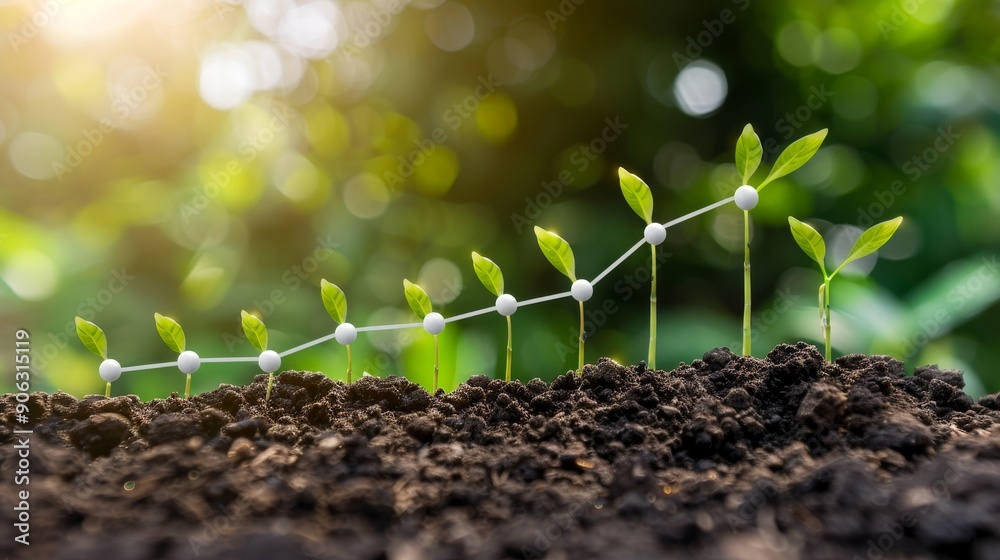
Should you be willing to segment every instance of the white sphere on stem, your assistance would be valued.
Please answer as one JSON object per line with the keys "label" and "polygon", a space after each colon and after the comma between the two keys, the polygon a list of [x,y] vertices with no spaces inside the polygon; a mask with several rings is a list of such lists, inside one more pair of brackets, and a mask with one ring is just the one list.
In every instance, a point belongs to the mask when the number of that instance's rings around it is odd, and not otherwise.
{"label": "white sphere on stem", "polygon": [[734,197],[736,205],[742,210],[748,211],[754,208],[757,204],[759,200],[759,193],[755,188],[749,185],[741,185],[736,191]]}
{"label": "white sphere on stem", "polygon": [[262,371],[266,373],[272,373],[281,367],[281,358],[278,353],[272,350],[266,350],[260,354],[258,361],[259,366]]}
{"label": "white sphere on stem", "polygon": [[587,280],[579,279],[572,284],[571,291],[572,297],[579,302],[584,302],[590,299],[593,294],[593,288],[591,283]]}
{"label": "white sphere on stem", "polygon": [[338,343],[342,345],[348,345],[353,343],[357,338],[357,331],[353,324],[344,322],[338,325],[335,331],[335,337]]}
{"label": "white sphere on stem", "polygon": [[648,243],[655,246],[660,244],[665,240],[667,233],[665,227],[661,224],[653,222],[647,225],[644,231],[644,240]]}
{"label": "white sphere on stem", "polygon": [[107,382],[114,382],[120,378],[122,371],[122,367],[118,361],[113,359],[106,359],[99,365],[99,374],[102,379]]}
{"label": "white sphere on stem", "polygon": [[436,335],[442,332],[445,327],[445,321],[442,315],[436,312],[433,312],[426,315],[423,321],[423,326],[426,331],[427,332],[432,335]]}
{"label": "white sphere on stem", "polygon": [[180,371],[185,374],[191,374],[198,370],[200,366],[200,358],[197,353],[190,351],[181,352],[178,357],[177,364]]}
{"label": "white sphere on stem", "polygon": [[517,310],[518,302],[511,294],[501,294],[496,301],[497,312],[502,316],[510,316]]}

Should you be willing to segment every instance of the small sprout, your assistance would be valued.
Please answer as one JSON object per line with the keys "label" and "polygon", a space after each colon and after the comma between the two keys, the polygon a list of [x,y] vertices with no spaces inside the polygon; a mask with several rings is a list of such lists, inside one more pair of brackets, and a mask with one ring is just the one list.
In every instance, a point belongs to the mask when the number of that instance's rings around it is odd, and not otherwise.
{"label": "small sprout", "polygon": [[512,342],[512,336],[511,315],[517,310],[517,301],[513,296],[504,293],[504,281],[501,269],[491,260],[472,251],[472,258],[475,271],[480,281],[493,295],[497,296],[496,305],[498,313],[506,318],[507,326],[507,340],[505,378],[507,382],[511,382]]}
{"label": "small sprout", "polygon": [[110,397],[111,383],[120,378],[122,368],[119,361],[107,358],[107,343],[105,333],[95,324],[76,315],[75,322],[77,335],[85,347],[103,360],[99,367],[99,375],[106,383],[105,397]]}
{"label": "small sprout", "polygon": [[330,316],[338,325],[334,333],[337,341],[346,347],[347,355],[347,383],[350,384],[352,380],[352,361],[350,344],[356,340],[357,332],[354,326],[346,321],[347,311],[347,303],[346,296],[342,289],[324,279],[321,279],[321,295],[324,306]]}
{"label": "small sprout", "polygon": [[190,397],[191,375],[200,368],[200,357],[193,351],[185,350],[186,339],[182,328],[176,321],[158,313],[154,313],[155,324],[160,337],[170,349],[179,354],[177,362],[178,368],[181,372],[186,374],[186,379],[184,396],[185,400]]}
{"label": "small sprout", "polygon": [[826,361],[831,361],[831,340],[830,287],[832,279],[849,263],[873,253],[884,245],[892,236],[902,222],[902,216],[872,226],[859,237],[842,263],[831,273],[827,273],[825,265],[826,248],[824,240],[815,229],[793,217],[788,218],[793,238],[802,250],[819,265],[824,280],[819,288],[818,300],[821,328],[824,336]]}
{"label": "small sprout", "polygon": [[578,353],[578,372],[582,372],[584,361],[584,343],[585,339],[584,320],[584,302],[592,296],[594,290],[588,281],[577,279],[575,273],[575,260],[571,245],[556,234],[535,226],[534,231],[539,246],[546,259],[561,273],[573,282],[570,294],[579,302],[580,322],[580,329]]}
{"label": "small sprout", "polygon": [[655,370],[656,352],[656,330],[657,318],[656,305],[657,301],[656,246],[662,243],[666,237],[666,229],[660,224],[652,222],[653,200],[650,188],[642,179],[622,168],[618,168],[620,188],[628,204],[639,217],[645,221],[647,225],[644,231],[644,240],[650,244],[652,269],[651,274],[650,313],[650,336],[648,354],[648,367]]}
{"label": "small sprout", "polygon": [[405,298],[413,311],[423,322],[423,327],[429,334],[433,335],[435,356],[434,363],[433,386],[432,392],[436,394],[439,384],[439,350],[438,335],[444,330],[445,322],[442,315],[432,311],[432,303],[426,292],[419,286],[404,278],[403,282]]}
{"label": "small sprout", "polygon": [[756,188],[750,185],[750,180],[762,161],[763,149],[760,141],[751,124],[746,124],[737,141],[735,151],[735,162],[742,184],[734,193],[734,203],[744,214],[744,284],[743,345],[742,354],[748,357],[751,353],[751,275],[750,252],[750,221],[749,212],[759,203],[759,192],[768,184],[795,171],[811,159],[819,149],[827,134],[827,129],[823,129],[794,141],[782,151],[764,181]]}
{"label": "small sprout", "polygon": [[267,349],[268,335],[266,327],[260,319],[244,310],[241,310],[241,322],[244,333],[252,346],[261,352],[258,360],[259,368],[269,374],[265,400],[269,401],[273,383],[273,372],[280,368],[281,359],[277,352]]}

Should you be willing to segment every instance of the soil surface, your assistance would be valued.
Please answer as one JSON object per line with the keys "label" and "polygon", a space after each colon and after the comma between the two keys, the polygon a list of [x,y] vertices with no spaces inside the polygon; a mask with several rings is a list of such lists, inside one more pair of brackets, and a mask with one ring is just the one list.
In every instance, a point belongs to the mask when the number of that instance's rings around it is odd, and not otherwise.
{"label": "soil surface", "polygon": [[[719,348],[668,373],[604,360],[551,382],[508,383],[478,376],[451,393],[433,395],[402,378],[364,378],[349,386],[314,373],[288,371],[276,376],[272,399],[265,404],[266,374],[245,387],[228,386],[184,400],[176,397],[143,403],[136,396],[75,398],[64,393],[31,395],[30,486],[14,486],[18,455],[13,395],[0,396],[0,525],[5,526],[0,556],[45,559],[297,559],[302,558],[420,560],[463,558],[634,559],[687,558],[758,560],[814,559],[945,558],[987,560],[1000,558],[1000,398],[996,394],[974,401],[963,392],[962,372],[924,366],[907,376],[900,362],[890,357],[849,355],[827,364],[813,346],[802,343],[775,347],[764,359],[744,358]],[[14,543],[18,490],[30,489],[30,547]]]}

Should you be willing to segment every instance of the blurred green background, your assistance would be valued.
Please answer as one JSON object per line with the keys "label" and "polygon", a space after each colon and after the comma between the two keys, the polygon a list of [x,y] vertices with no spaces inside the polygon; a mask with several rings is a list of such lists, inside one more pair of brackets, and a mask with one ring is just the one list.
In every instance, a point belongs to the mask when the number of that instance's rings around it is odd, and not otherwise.
{"label": "blurred green background", "polygon": [[[521,300],[568,289],[568,283],[543,259],[530,229],[535,224],[557,231],[575,247],[579,277],[592,278],[641,237],[643,225],[621,198],[615,169],[621,165],[644,178],[654,191],[654,219],[664,222],[728,196],[740,185],[732,164],[734,143],[745,122],[753,123],[767,150],[762,175],[784,145],[805,134],[829,126],[825,147],[808,166],[767,188],[753,214],[754,355],[763,356],[776,342],[821,341],[815,302],[819,276],[788,234],[787,215],[807,220],[832,240],[831,254],[842,256],[861,227],[902,214],[905,225],[879,255],[860,262],[833,286],[835,353],[889,353],[913,366],[930,363],[966,371],[971,395],[1000,390],[998,242],[1000,235],[999,3],[985,2],[727,0],[692,3],[580,0],[486,2],[477,0],[168,2],[0,0],[0,152],[0,334],[11,372],[15,328],[31,331],[35,390],[101,393],[97,364],[71,331],[77,313],[104,327],[112,356],[126,366],[174,359],[153,328],[153,312],[170,315],[186,329],[189,347],[204,357],[255,355],[238,327],[241,308],[257,313],[270,328],[272,348],[281,351],[334,330],[318,296],[321,277],[347,291],[349,320],[358,326],[414,321],[402,294],[403,277],[421,283],[446,317],[494,304],[471,270],[471,250],[492,258],[505,271],[507,290]],[[739,347],[742,304],[742,225],[738,209],[729,205],[669,230],[659,284],[659,367],[669,369],[718,346]],[[588,308],[611,311],[592,314],[586,361],[607,355],[627,364],[644,359],[648,340],[648,250],[642,249],[598,285]],[[521,309],[514,317],[514,377],[549,379],[576,366],[576,302],[563,300]],[[491,314],[449,325],[441,337],[442,383],[448,389],[473,374],[503,375],[504,319]],[[429,387],[434,347],[425,332],[363,333],[353,347],[356,372],[404,375]],[[183,390],[183,375],[172,369],[127,373],[112,389],[150,399]],[[345,351],[333,341],[286,358],[283,366],[345,378]],[[206,364],[194,376],[194,392],[248,382],[258,371],[254,364]]]}

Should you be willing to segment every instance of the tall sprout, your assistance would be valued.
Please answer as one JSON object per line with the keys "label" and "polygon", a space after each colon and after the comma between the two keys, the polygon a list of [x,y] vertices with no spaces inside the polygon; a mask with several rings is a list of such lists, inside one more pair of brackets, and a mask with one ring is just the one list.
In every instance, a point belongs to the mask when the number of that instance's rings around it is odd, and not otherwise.
{"label": "tall sprout", "polygon": [[666,230],[662,225],[652,221],[653,199],[650,188],[642,179],[622,168],[618,168],[620,187],[624,197],[631,208],[647,224],[644,233],[645,240],[650,244],[651,254],[650,326],[650,335],[647,365],[652,369],[656,369],[657,323],[657,267],[656,246],[664,241],[666,234]]}

